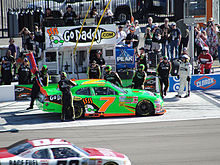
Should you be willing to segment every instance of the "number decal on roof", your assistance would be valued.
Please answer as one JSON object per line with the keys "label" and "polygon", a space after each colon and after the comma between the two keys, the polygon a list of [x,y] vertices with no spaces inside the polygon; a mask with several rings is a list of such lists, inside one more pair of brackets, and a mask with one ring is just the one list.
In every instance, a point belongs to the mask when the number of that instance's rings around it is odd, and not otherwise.
{"label": "number decal on roof", "polygon": [[104,113],[113,102],[114,102],[115,98],[116,97],[101,97],[100,100],[105,100],[107,101],[103,104],[99,110],[99,112]]}
{"label": "number decal on roof", "polygon": [[33,140],[32,142],[34,146],[38,146],[53,145],[60,145],[64,144],[65,145],[70,143],[68,142],[67,142],[61,139],[41,139],[39,140]]}

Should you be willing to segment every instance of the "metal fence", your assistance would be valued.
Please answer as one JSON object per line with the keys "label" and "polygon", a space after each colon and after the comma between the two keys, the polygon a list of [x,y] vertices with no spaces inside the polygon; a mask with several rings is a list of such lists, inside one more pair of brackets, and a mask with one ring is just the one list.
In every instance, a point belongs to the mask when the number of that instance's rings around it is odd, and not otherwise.
{"label": "metal fence", "polygon": [[[82,19],[85,15],[89,7],[91,0],[0,0],[0,38],[6,37],[10,37],[11,32],[10,27],[19,26],[19,25],[24,26],[18,18],[16,18],[18,22],[14,24],[16,21],[9,19],[10,12],[16,13],[16,17],[18,17],[20,13],[26,14],[29,12],[33,12],[39,8],[41,8],[42,12],[45,12],[46,8],[50,8],[54,11],[57,11],[62,13],[66,12],[66,6],[71,5],[76,13]],[[149,16],[145,13],[150,12],[166,13],[166,6],[165,2],[168,0],[112,0],[110,6],[111,9],[114,14],[114,19],[125,23],[126,20],[130,19],[131,15],[131,10],[136,20],[137,19],[147,21],[146,17]],[[103,8],[110,0],[94,0],[91,8],[96,7],[98,13],[99,15]],[[26,22],[30,22],[32,20],[25,19]],[[162,5],[160,6],[154,6],[154,2],[157,5]],[[29,8],[32,10],[27,10]],[[21,30],[21,27],[18,28]]]}

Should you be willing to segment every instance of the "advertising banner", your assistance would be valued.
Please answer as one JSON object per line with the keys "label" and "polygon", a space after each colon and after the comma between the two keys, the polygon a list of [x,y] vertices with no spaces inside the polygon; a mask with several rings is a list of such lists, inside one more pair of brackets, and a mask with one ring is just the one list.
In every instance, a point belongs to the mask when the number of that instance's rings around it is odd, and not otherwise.
{"label": "advertising banner", "polygon": [[[51,48],[58,48],[67,46],[68,47],[75,46],[76,42],[77,42],[81,27],[82,26],[70,26],[66,27],[46,27],[45,30],[45,35],[46,49]],[[105,44],[115,45],[116,43],[116,25],[100,25],[96,34],[94,41],[94,45]],[[79,47],[84,46],[82,47],[90,46],[93,39],[94,34],[95,36],[95,31],[97,27],[96,25],[92,26],[84,26],[79,40],[78,45]]]}
{"label": "advertising banner", "polygon": [[116,47],[116,69],[126,69],[135,68],[135,62],[134,49],[133,49],[129,47]]}
{"label": "advertising banner", "polygon": [[[191,90],[201,90],[216,89],[220,89],[220,74],[209,74],[205,75],[206,74],[202,75],[193,75],[191,79]],[[169,89],[170,92],[177,92],[179,88],[179,79],[176,78],[178,77],[170,77],[169,80],[170,84]]]}

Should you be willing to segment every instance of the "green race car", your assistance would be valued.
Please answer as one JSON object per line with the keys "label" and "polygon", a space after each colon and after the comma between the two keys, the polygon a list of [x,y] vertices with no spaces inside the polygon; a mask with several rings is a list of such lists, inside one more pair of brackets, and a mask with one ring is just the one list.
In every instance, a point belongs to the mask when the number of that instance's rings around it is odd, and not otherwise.
{"label": "green race car", "polygon": [[[104,80],[96,79],[87,79],[85,80],[76,80],[77,86],[72,87],[71,91],[74,97],[73,102],[75,110],[76,118],[87,117],[97,117],[120,116],[130,116],[134,115],[143,116],[158,114],[163,114],[166,112],[163,108],[163,101],[160,95],[155,93],[150,92],[145,90],[138,90],[125,88],[121,88]],[[47,87],[43,87],[44,94],[40,94],[39,98],[37,101],[37,106],[44,111],[49,112],[61,113],[62,109],[62,104],[61,102],[62,98],[62,94],[59,90],[57,84],[52,84]]]}

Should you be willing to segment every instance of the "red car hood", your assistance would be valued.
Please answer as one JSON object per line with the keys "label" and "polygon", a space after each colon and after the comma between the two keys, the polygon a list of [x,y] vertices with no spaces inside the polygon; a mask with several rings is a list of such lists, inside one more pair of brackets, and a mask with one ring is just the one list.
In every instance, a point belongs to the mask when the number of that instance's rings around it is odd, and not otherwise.
{"label": "red car hood", "polygon": [[14,157],[15,155],[9,153],[7,149],[5,148],[0,148],[0,159],[3,158],[5,158]]}
{"label": "red car hood", "polygon": [[99,148],[84,148],[82,149],[90,154],[89,156],[101,156],[114,157],[121,158],[125,158],[125,155],[120,153],[115,152],[109,149]]}

